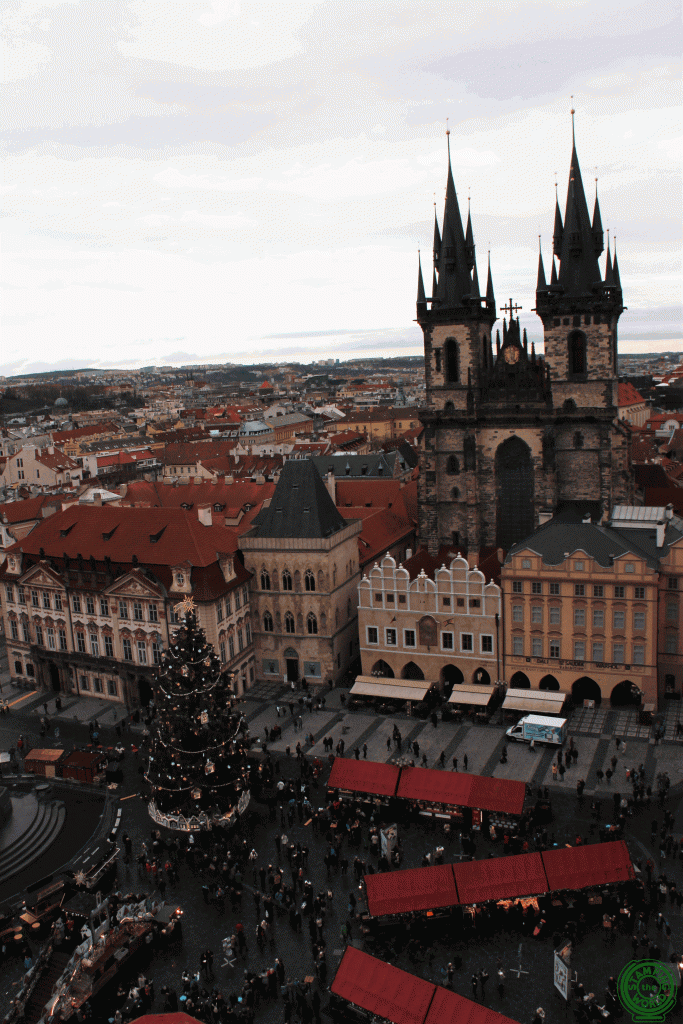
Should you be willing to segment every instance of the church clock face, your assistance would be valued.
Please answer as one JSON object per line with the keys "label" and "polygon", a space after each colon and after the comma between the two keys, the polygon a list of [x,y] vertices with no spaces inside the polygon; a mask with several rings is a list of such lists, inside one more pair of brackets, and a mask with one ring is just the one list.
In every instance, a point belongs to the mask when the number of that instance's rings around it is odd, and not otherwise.
{"label": "church clock face", "polygon": [[504,351],[504,357],[507,364],[512,365],[516,364],[519,359],[519,349],[514,346],[509,346]]}

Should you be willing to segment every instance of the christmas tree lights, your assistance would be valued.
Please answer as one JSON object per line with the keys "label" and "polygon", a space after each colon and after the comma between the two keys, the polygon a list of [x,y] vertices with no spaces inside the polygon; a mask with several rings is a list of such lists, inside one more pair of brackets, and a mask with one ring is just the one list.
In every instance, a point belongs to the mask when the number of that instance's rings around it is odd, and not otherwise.
{"label": "christmas tree lights", "polygon": [[159,823],[175,829],[190,830],[209,827],[213,824],[232,824],[248,804],[249,794],[247,762],[248,737],[245,720],[236,707],[230,677],[221,670],[221,662],[198,624],[192,600],[187,599],[175,608],[183,617],[168,650],[163,652],[158,676],[153,685],[156,714],[152,728],[152,745],[146,777],[153,791],[148,813]]}

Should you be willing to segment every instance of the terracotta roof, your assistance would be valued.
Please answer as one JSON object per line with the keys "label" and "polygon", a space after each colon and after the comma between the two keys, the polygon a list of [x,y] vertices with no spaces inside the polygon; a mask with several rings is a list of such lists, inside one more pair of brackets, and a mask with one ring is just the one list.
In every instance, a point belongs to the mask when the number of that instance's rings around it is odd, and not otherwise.
{"label": "terracotta roof", "polygon": [[235,447],[236,441],[232,439],[215,439],[211,440],[201,440],[193,442],[169,442],[164,449],[158,452],[159,459],[165,465],[184,465],[195,464],[200,460],[207,458],[221,457],[227,455]]}
{"label": "terracotta roof", "polygon": [[627,382],[618,382],[618,403],[619,407],[629,406],[637,404],[641,404],[645,401],[643,397],[631,383]]}
{"label": "terracotta roof", "polygon": [[56,472],[70,470],[81,470],[80,464],[76,461],[59,450],[51,453],[46,449],[39,450],[37,449],[34,456],[34,460],[44,466]]}
{"label": "terracotta roof", "polygon": [[123,431],[120,425],[111,421],[106,421],[89,426],[63,431],[56,431],[52,433],[53,440],[55,444],[62,443],[84,437],[107,433],[118,433]]}
{"label": "terracotta roof", "polygon": [[228,509],[243,508],[247,505],[254,506],[259,505],[273,494],[276,485],[271,482],[260,485],[248,480],[237,480],[231,485],[221,478],[216,484],[206,480],[199,484],[182,485],[177,487],[159,482],[133,481],[128,484],[122,502],[127,505],[139,504],[145,502],[152,506],[167,508],[179,508],[186,504],[191,504],[194,509],[198,505],[224,506],[219,511],[227,514]]}
{"label": "terracotta roof", "polygon": [[9,524],[27,522],[33,519],[41,518],[42,509],[50,506],[60,508],[62,499],[67,500],[73,499],[73,494],[64,494],[60,492],[48,495],[44,494],[18,501],[5,503],[0,505],[0,518]]}

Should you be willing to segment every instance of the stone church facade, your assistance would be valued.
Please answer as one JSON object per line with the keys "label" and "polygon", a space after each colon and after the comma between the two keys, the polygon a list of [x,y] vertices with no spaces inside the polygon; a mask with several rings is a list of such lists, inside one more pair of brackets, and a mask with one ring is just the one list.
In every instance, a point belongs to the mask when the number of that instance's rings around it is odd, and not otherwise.
{"label": "stone church facade", "polygon": [[608,512],[613,505],[631,502],[633,488],[626,429],[618,422],[617,321],[624,308],[616,252],[613,260],[608,246],[604,276],[597,261],[605,248],[597,194],[592,219],[589,215],[575,145],[573,146],[564,221],[556,199],[551,277],[548,283],[540,253],[535,310],[543,324],[545,355],[539,358],[521,331],[512,299],[503,307],[507,315],[493,342],[493,326],[498,316],[490,266],[485,292],[480,291],[471,218],[464,232],[449,159],[445,209],[441,231],[435,217],[431,298],[426,296],[421,266],[418,279],[417,320],[424,333],[427,402],[420,415],[424,428],[420,482],[420,539],[434,555],[442,545],[474,552],[493,545],[507,549],[534,531],[541,515],[572,501],[591,502],[595,517]]}

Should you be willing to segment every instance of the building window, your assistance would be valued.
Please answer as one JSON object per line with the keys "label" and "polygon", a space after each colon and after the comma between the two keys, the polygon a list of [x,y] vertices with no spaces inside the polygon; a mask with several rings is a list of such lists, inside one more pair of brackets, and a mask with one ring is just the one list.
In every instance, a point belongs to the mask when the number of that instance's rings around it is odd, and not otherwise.
{"label": "building window", "polygon": [[453,650],[454,648],[453,633],[449,632],[441,632],[441,646],[443,650]]}
{"label": "building window", "polygon": [[86,641],[85,634],[81,631],[76,631],[77,648],[78,652],[85,654],[86,652]]}
{"label": "building window", "polygon": [[147,652],[146,645],[145,641],[139,640],[137,642],[137,650],[138,660],[139,664],[143,665],[147,665]]}
{"label": "building window", "polygon": [[74,613],[81,613],[81,600],[79,594],[74,594],[72,597],[72,605]]}
{"label": "building window", "polygon": [[549,592],[551,596],[560,596],[560,584],[556,582],[551,582],[549,585]]}
{"label": "building window", "polygon": [[315,577],[312,571],[309,569],[305,572],[304,578],[305,590],[310,592],[315,591],[316,587]]}
{"label": "building window", "polygon": [[593,662],[602,663],[604,662],[604,646],[602,642],[594,642],[592,645],[592,658]]}
{"label": "building window", "polygon": [[621,643],[614,643],[613,646],[613,663],[624,664],[624,645]]}
{"label": "building window", "polygon": [[593,585],[593,596],[596,598],[602,598],[604,595],[604,589],[603,585]]}
{"label": "building window", "polygon": [[520,623],[524,621],[523,609],[523,605],[519,604],[514,604],[512,610],[512,618],[513,622]]}
{"label": "building window", "polygon": [[677,635],[674,633],[668,633],[665,638],[665,653],[670,654],[677,654],[678,648]]}
{"label": "building window", "polygon": [[667,582],[667,586],[669,590],[678,590],[678,577],[669,577]]}
{"label": "building window", "polygon": [[105,634],[104,639],[105,656],[110,658],[114,658],[113,640],[110,635]]}
{"label": "building window", "polygon": [[59,649],[62,651],[67,651],[67,635],[65,629],[61,628],[59,630]]}
{"label": "building window", "polygon": [[102,681],[100,677],[94,677],[93,682],[93,687],[95,692],[99,693],[103,693]]}
{"label": "building window", "polygon": [[224,641],[219,641],[219,655],[221,663],[225,664],[226,660],[226,646]]}
{"label": "building window", "polygon": [[481,653],[493,653],[493,635],[482,635],[480,639],[481,645]]}
{"label": "building window", "polygon": [[238,648],[239,652],[242,652],[244,648],[243,632],[240,626],[237,630],[237,634]]}
{"label": "building window", "polygon": [[6,592],[6,601],[13,604],[14,598],[13,586],[10,584],[6,584],[5,588]]}
{"label": "building window", "polygon": [[531,587],[531,591],[533,595],[538,595],[542,594],[543,590],[542,581],[532,581]]}
{"label": "building window", "polygon": [[271,588],[271,582],[269,573],[264,569],[261,573],[260,577],[261,589],[268,592]]}
{"label": "building window", "polygon": [[512,581],[512,593],[519,594],[523,593],[523,581]]}
{"label": "building window", "polygon": [[613,615],[613,629],[625,629],[625,612],[622,610],[614,610]]}
{"label": "building window", "polygon": [[94,657],[99,657],[99,642],[97,634],[91,632],[90,637],[90,641],[91,655]]}
{"label": "building window", "polygon": [[416,634],[414,630],[410,629],[404,629],[404,647],[412,648],[416,647]]}
{"label": "building window", "polygon": [[524,656],[524,641],[523,637],[514,636],[513,639],[513,655],[520,656]]}
{"label": "building window", "polygon": [[551,641],[549,645],[549,657],[552,659],[560,659],[560,643],[557,641]]}
{"label": "building window", "polygon": [[22,629],[23,639],[25,643],[30,643],[30,631],[29,626],[27,622],[22,622]]}
{"label": "building window", "polygon": [[582,641],[574,641],[574,661],[585,661],[585,643]]}
{"label": "building window", "polygon": [[669,621],[677,622],[679,617],[678,608],[678,602],[666,602],[666,620]]}
{"label": "building window", "polygon": [[530,569],[532,568],[532,564],[531,559],[526,558],[522,560],[522,569]]}
{"label": "building window", "polygon": [[634,598],[637,600],[645,600],[645,587],[634,587]]}
{"label": "building window", "polygon": [[10,622],[10,626],[11,638],[14,640],[18,640],[19,638],[17,623],[13,618]]}
{"label": "building window", "polygon": [[393,628],[387,628],[385,632],[387,646],[397,646],[397,630]]}
{"label": "building window", "polygon": [[633,626],[635,630],[641,631],[645,629],[645,612],[639,611],[635,611],[633,617]]}
{"label": "building window", "polygon": [[158,616],[158,608],[156,603],[149,603],[149,621],[155,623],[159,621]]}
{"label": "building window", "polygon": [[162,647],[161,643],[157,640],[153,640],[152,643],[153,665],[160,665],[161,663]]}
{"label": "building window", "polygon": [[291,612],[287,612],[284,618],[285,632],[292,635],[295,631],[295,622],[294,617]]}
{"label": "building window", "polygon": [[183,586],[185,582],[185,578],[183,573],[177,573],[176,576],[176,584],[179,586]]}
{"label": "building window", "polygon": [[314,635],[318,633],[318,625],[316,616],[312,612],[307,615],[307,630],[309,634]]}
{"label": "building window", "polygon": [[614,586],[614,597],[618,599],[625,597],[625,586]]}
{"label": "building window", "polygon": [[373,645],[378,644],[379,640],[378,635],[378,631],[377,627],[368,626],[367,629],[367,643]]}
{"label": "building window", "polygon": [[635,572],[635,564],[633,563],[626,563],[625,566],[625,572],[629,574],[634,574]]}
{"label": "building window", "polygon": [[43,634],[42,627],[41,623],[36,622],[35,627],[35,635],[36,639],[35,641],[38,646],[44,646]]}
{"label": "building window", "polygon": [[273,632],[274,628],[274,624],[272,614],[266,609],[263,616],[263,628],[264,632]]}
{"label": "building window", "polygon": [[[469,603],[469,607],[472,608],[479,608],[481,603],[479,598],[470,598]],[[450,603],[450,598],[449,600],[449,605]]]}
{"label": "building window", "polygon": [[574,596],[581,597],[585,596],[585,584],[574,584]]}
{"label": "building window", "polygon": [[87,676],[80,676],[80,687],[81,691],[89,691],[89,684]]}
{"label": "building window", "polygon": [[141,601],[133,601],[133,617],[135,621],[143,621],[143,607]]}
{"label": "building window", "polygon": [[[18,592],[18,604],[26,604],[25,591],[24,586],[18,586],[17,590]],[[55,594],[55,607],[61,609],[61,594]],[[11,594],[12,590],[11,585],[9,585],[8,590],[9,591],[8,600],[12,600]]]}
{"label": "building window", "polygon": [[284,570],[282,574],[282,587],[283,591],[292,591],[292,578],[291,574],[288,570]]}
{"label": "building window", "polygon": [[31,591],[32,605],[37,608],[39,607],[39,595],[37,590],[33,589]]}
{"label": "building window", "polygon": [[109,617],[109,606],[107,598],[100,598],[100,615],[103,617]]}
{"label": "building window", "polygon": [[[442,600],[442,606],[445,608],[450,608],[451,606],[451,598],[449,597],[443,597]],[[393,599],[393,594],[392,596],[392,601]]]}
{"label": "building window", "polygon": [[233,634],[229,634],[228,638],[228,642],[229,656],[232,661],[235,655],[235,651],[234,638]]}
{"label": "building window", "polygon": [[473,642],[473,634],[469,633],[461,633],[461,651],[466,652],[472,652],[474,647]]}
{"label": "building window", "polygon": [[42,605],[44,609],[51,609],[50,593],[43,590],[42,595]]}
{"label": "building window", "polygon": [[119,601],[119,618],[124,619],[128,619],[128,609],[126,601]]}
{"label": "building window", "polygon": [[132,662],[133,661],[132,648],[131,640],[125,636],[122,641],[123,653],[123,658],[125,661]]}
{"label": "building window", "polygon": [[241,605],[241,594],[239,590],[234,592],[235,610],[240,609]]}
{"label": "building window", "polygon": [[568,337],[568,351],[569,373],[573,375],[581,375],[586,373],[586,336],[581,330],[573,330]]}
{"label": "building window", "polygon": [[584,561],[575,561],[574,564],[574,570],[577,571],[584,571],[585,569],[585,565]]}
{"label": "building window", "polygon": [[113,697],[117,697],[118,695],[117,683],[115,679],[109,678],[107,681],[107,689],[108,695]]}
{"label": "building window", "polygon": [[593,628],[600,629],[604,628],[604,609],[593,609]]}
{"label": "building window", "polygon": [[645,646],[641,644],[634,644],[633,649],[633,663],[637,665],[645,665]]}
{"label": "building window", "polygon": [[542,638],[538,638],[534,637],[532,640],[532,656],[537,657],[542,657],[543,649],[543,643]]}
{"label": "building window", "polygon": [[217,622],[219,623],[223,621],[223,602],[222,598],[219,598],[216,607],[216,612]]}
{"label": "building window", "polygon": [[91,616],[95,615],[95,603],[93,597],[87,595],[86,600],[86,613]]}
{"label": "building window", "polygon": [[534,624],[541,624],[543,621],[543,605],[532,605],[531,612],[531,622]]}

